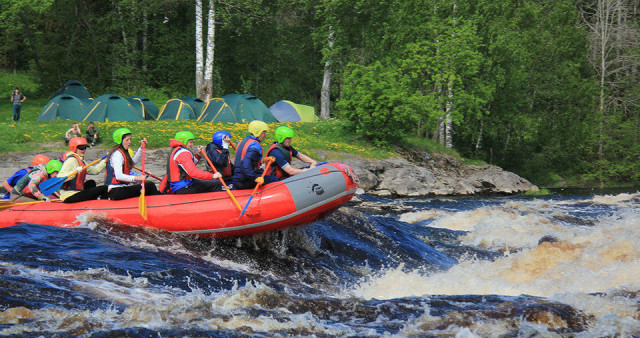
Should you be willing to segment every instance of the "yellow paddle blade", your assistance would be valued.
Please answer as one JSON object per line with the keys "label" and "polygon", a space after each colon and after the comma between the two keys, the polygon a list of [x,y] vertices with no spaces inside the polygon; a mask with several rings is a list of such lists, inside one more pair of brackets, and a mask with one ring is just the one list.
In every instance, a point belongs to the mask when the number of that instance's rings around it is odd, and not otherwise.
{"label": "yellow paddle blade", "polygon": [[147,220],[147,209],[146,205],[145,194],[144,189],[142,189],[139,199],[139,212],[141,216],[142,216],[144,220]]}

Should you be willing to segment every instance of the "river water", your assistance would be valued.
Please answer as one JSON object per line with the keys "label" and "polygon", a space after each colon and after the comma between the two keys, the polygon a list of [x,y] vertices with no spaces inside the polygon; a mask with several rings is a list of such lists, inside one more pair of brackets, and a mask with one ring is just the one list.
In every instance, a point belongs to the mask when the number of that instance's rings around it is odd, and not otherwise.
{"label": "river water", "polygon": [[361,200],[414,207],[411,212],[381,215],[359,210],[353,205],[341,208],[323,221],[282,231],[236,239],[201,239],[116,225],[85,218],[78,228],[60,228],[29,224],[0,229],[0,336],[192,336],[225,335],[271,336],[294,335],[341,336],[553,336],[640,336],[640,193],[591,194],[558,192],[544,197],[426,198],[384,199],[362,194]]}

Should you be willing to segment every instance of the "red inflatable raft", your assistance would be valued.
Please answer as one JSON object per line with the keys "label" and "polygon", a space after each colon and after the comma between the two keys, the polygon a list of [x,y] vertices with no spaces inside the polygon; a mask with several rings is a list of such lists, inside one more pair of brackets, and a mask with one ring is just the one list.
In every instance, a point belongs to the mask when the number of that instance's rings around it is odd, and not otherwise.
{"label": "red inflatable raft", "polygon": [[[355,193],[358,183],[357,177],[351,168],[341,163],[327,163],[282,181],[262,186],[257,192],[243,216],[239,217],[241,213],[226,191],[187,195],[159,195],[146,197],[147,213],[148,218],[146,221],[140,216],[137,198],[118,201],[98,200],[67,204],[58,202],[17,205],[0,212],[0,227],[13,226],[22,223],[31,223],[63,227],[70,227],[78,225],[85,214],[103,215],[108,221],[135,226],[154,228],[182,234],[223,237],[249,235],[312,222],[322,218],[332,211],[349,202]],[[253,190],[234,190],[233,193],[240,205],[244,208]]]}

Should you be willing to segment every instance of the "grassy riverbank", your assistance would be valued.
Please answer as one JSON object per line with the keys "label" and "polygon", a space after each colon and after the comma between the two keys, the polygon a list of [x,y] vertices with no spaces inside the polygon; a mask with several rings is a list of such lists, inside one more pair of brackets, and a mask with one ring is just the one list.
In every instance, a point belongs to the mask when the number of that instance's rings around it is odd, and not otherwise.
{"label": "grassy riverbank", "polygon": [[[44,147],[50,150],[65,150],[64,134],[71,125],[73,121],[61,120],[42,122],[36,122],[38,114],[48,100],[27,100],[22,109],[20,122],[16,123],[11,121],[12,112],[11,105],[7,102],[0,103],[0,127],[3,131],[0,135],[0,153],[5,153],[40,150]],[[294,146],[313,156],[318,152],[335,153],[332,157],[337,159],[338,153],[345,153],[370,158],[383,158],[394,156],[392,149],[376,149],[363,140],[356,138],[348,129],[347,123],[335,120],[310,123],[276,123],[270,125],[271,131],[264,145],[267,148],[273,138],[273,133],[278,126],[286,125],[294,129],[296,135],[294,139]],[[210,142],[212,133],[221,129],[229,131],[235,141],[239,141],[246,135],[247,124],[221,123],[203,123],[192,120],[167,120],[157,121],[124,122],[120,121],[95,123],[103,139],[102,146],[112,146],[111,135],[117,128],[126,127],[132,130],[134,134],[134,142],[144,136],[148,141],[148,148],[168,147],[169,140],[179,131],[184,130],[192,131],[197,137],[196,144],[204,145]],[[89,121],[80,122],[80,127],[84,132]]]}

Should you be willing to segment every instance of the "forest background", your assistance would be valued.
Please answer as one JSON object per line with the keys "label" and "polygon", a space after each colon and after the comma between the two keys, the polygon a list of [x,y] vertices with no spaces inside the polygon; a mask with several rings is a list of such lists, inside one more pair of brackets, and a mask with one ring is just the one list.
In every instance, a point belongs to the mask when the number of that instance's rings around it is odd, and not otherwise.
{"label": "forest background", "polygon": [[170,98],[193,95],[205,99],[232,93],[252,93],[268,105],[282,99],[315,106],[323,119],[337,118],[373,146],[417,144],[428,138],[464,156],[495,164],[545,186],[563,181],[575,184],[637,185],[640,181],[640,106],[640,78],[638,73],[640,1],[622,0],[387,0],[206,0],[0,0],[0,89],[7,98],[16,85],[29,97],[48,97],[69,79],[79,80],[94,93],[113,93],[123,96],[142,95],[160,105]]}

